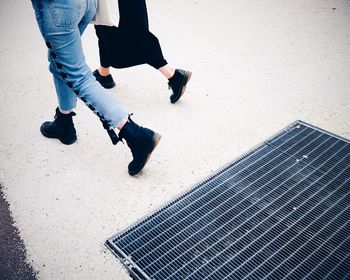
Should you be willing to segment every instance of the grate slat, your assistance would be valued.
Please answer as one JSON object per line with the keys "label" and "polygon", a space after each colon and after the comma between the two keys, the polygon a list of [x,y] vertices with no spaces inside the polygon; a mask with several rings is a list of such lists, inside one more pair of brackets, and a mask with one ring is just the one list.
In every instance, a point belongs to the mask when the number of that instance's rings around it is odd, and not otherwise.
{"label": "grate slat", "polygon": [[190,190],[133,226],[108,240],[106,244],[127,268],[135,280],[180,280],[275,279],[349,279],[350,275],[350,141],[298,120],[285,129],[196,185]]}

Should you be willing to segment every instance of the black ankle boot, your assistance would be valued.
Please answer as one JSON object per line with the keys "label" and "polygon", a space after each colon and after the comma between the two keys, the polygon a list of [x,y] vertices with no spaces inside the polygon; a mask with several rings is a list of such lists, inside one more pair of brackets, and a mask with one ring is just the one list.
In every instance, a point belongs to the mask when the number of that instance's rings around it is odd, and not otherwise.
{"label": "black ankle boot", "polygon": [[67,114],[62,114],[57,107],[56,110],[56,115],[55,113],[54,121],[50,122],[49,121],[45,122],[41,125],[40,130],[43,135],[48,138],[55,138],[60,140],[64,144],[68,145],[72,144],[77,140],[76,131],[73,122],[72,117],[76,115],[74,112]]}
{"label": "black ankle boot", "polygon": [[147,128],[142,127],[138,125],[129,118],[128,122],[124,126],[119,133],[119,137],[122,139],[125,139],[131,151],[133,156],[133,160],[129,163],[128,167],[128,171],[131,176],[135,175],[141,171],[149,159],[152,152],[158,144],[160,140],[161,135]]}
{"label": "black ankle boot", "polygon": [[169,80],[168,84],[173,93],[171,94],[170,99],[171,103],[174,103],[178,101],[181,97],[185,91],[186,87],[186,85],[190,79],[192,74],[190,71],[180,70],[182,69],[176,69],[174,75]]}
{"label": "black ankle boot", "polygon": [[115,87],[115,83],[111,74],[110,74],[107,76],[101,76],[98,70],[96,69],[93,73],[93,74],[98,82],[105,88],[107,89],[111,89],[111,88]]}

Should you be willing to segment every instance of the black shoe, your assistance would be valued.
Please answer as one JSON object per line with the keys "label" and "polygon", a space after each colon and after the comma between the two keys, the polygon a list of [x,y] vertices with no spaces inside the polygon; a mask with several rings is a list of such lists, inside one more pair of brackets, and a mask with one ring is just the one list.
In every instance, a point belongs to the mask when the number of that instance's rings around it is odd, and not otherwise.
{"label": "black shoe", "polygon": [[98,82],[105,88],[107,89],[111,89],[111,88],[115,87],[115,83],[111,74],[110,74],[107,76],[101,76],[98,70],[96,69],[93,73],[93,74]]}
{"label": "black shoe", "polygon": [[170,99],[171,103],[174,103],[178,101],[181,97],[185,91],[186,87],[186,85],[190,79],[192,74],[190,71],[180,70],[182,69],[176,69],[174,75],[169,80],[168,84],[173,93],[171,94]]}
{"label": "black shoe", "polygon": [[76,131],[73,122],[72,117],[76,115],[74,112],[67,114],[62,114],[57,107],[56,110],[56,115],[55,113],[54,121],[50,122],[49,121],[45,122],[41,125],[40,130],[43,135],[48,138],[55,138],[60,140],[64,144],[68,145],[72,144],[77,140]]}
{"label": "black shoe", "polygon": [[129,118],[128,122],[124,126],[119,133],[119,137],[122,139],[125,139],[131,151],[133,156],[133,160],[129,163],[128,167],[128,171],[131,176],[135,175],[141,171],[149,159],[151,154],[158,144],[160,140],[161,135],[147,128],[142,127],[138,125]]}

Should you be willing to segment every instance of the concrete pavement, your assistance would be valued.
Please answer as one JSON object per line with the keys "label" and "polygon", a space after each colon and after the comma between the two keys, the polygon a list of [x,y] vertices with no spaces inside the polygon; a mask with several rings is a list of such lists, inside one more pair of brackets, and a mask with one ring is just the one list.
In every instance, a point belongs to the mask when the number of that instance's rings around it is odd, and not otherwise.
{"label": "concrete pavement", "polygon": [[[0,180],[17,227],[26,247],[28,261],[38,273],[38,279],[52,280],[77,279],[111,279],[126,280],[130,277],[103,244],[106,239],[157,208],[201,179],[295,120],[300,119],[350,139],[350,2],[342,0],[317,1],[258,0],[193,0],[153,0],[148,3],[151,30],[159,37],[167,61],[174,66],[191,70],[194,74],[183,99],[176,105],[170,104],[167,83],[159,73],[146,65],[120,70],[112,70],[118,86],[110,91],[142,125],[148,126],[162,133],[162,141],[141,175],[133,178],[127,174],[127,165],[130,160],[129,150],[122,144],[112,145],[99,121],[83,104],[79,103],[75,120],[79,140],[75,145],[67,146],[41,136],[39,130],[41,122],[52,119],[56,102],[52,79],[47,69],[46,48],[39,33],[29,1],[12,0],[2,3],[0,22],[0,53],[1,57],[0,80]],[[83,37],[86,59],[93,69],[99,64],[97,42],[92,26]]]}

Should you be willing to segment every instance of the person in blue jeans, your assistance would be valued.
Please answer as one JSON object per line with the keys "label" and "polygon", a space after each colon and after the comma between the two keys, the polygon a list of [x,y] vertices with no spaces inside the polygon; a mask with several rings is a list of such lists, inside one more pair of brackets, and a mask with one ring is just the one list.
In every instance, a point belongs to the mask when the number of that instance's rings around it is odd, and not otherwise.
{"label": "person in blue jeans", "polygon": [[[49,68],[53,76],[58,100],[58,107],[53,121],[43,123],[40,130],[45,137],[58,139],[64,144],[73,144],[77,139],[76,132],[73,122],[74,110],[78,98],[84,102],[99,118],[115,145],[124,138],[134,157],[128,166],[128,171],[131,176],[140,172],[147,162],[152,152],[159,142],[161,136],[150,129],[137,125],[115,98],[110,95],[96,80],[86,63],[82,47],[81,36],[87,26],[95,16],[98,0],[32,0],[32,5],[34,9],[37,22],[48,49]],[[114,128],[119,129],[119,135],[115,133]]]}

